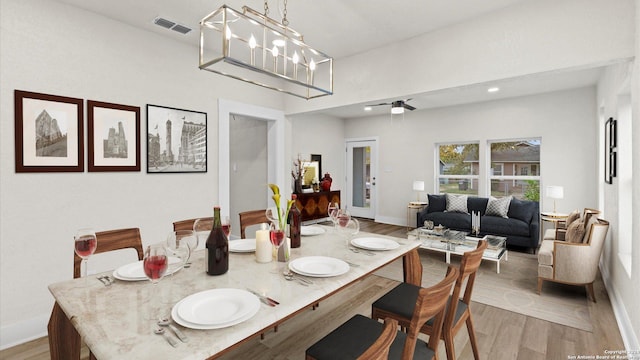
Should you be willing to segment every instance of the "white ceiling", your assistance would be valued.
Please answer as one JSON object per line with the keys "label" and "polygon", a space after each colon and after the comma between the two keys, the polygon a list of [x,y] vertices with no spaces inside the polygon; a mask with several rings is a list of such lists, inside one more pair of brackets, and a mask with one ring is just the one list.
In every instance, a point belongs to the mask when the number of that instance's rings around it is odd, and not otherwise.
{"label": "white ceiling", "polygon": [[[287,17],[291,27],[304,35],[305,42],[335,58],[345,57],[390,44],[473,18],[502,8],[530,0],[399,0],[391,1],[369,0],[287,0]],[[64,3],[97,13],[133,26],[197,46],[199,42],[199,23],[202,18],[225,4],[239,11],[245,5],[264,13],[264,1],[258,0],[158,0],[57,0]],[[408,103],[420,109],[453,105],[591,85],[597,81],[600,69],[548,74],[503,81],[499,84],[479,84],[462,88],[450,89],[428,94],[406,94],[414,100]],[[380,106],[368,113],[363,112],[363,103],[334,109],[323,112],[343,118],[366,116],[389,111],[387,107]],[[152,20],[159,16],[194,29],[188,34],[182,35],[154,24]],[[281,19],[284,0],[270,0],[268,4],[270,9],[269,16],[277,20]],[[500,86],[501,92],[491,94],[486,92],[487,86]],[[388,102],[396,99],[376,99],[373,103]]]}

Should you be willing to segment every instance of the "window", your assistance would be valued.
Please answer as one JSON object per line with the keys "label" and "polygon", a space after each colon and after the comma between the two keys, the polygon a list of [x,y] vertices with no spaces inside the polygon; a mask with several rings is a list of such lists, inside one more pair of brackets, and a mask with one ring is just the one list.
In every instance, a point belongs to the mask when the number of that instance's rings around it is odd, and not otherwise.
{"label": "window", "polygon": [[438,188],[437,193],[466,194],[478,195],[479,163],[479,143],[460,143],[458,144],[441,144],[437,145],[438,154],[437,159],[438,168],[436,173],[438,178],[437,184]]}
{"label": "window", "polygon": [[505,142],[489,142],[490,148],[490,159],[491,169],[489,177],[491,187],[490,191],[491,195],[496,197],[511,196],[520,199],[539,201],[540,165],[540,139],[524,139]]}

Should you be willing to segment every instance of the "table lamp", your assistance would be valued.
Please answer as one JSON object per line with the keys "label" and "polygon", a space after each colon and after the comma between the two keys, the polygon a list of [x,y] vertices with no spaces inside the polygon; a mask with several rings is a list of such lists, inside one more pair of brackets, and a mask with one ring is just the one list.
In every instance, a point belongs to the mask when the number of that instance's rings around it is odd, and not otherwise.
{"label": "table lamp", "polygon": [[554,199],[554,202],[553,213],[556,213],[556,199],[562,199],[563,197],[563,187],[561,186],[547,186],[546,189],[546,197]]}
{"label": "table lamp", "polygon": [[420,192],[423,191],[424,191],[425,185],[424,181],[413,181],[413,191],[416,191],[417,193],[417,201],[419,204],[420,200]]}

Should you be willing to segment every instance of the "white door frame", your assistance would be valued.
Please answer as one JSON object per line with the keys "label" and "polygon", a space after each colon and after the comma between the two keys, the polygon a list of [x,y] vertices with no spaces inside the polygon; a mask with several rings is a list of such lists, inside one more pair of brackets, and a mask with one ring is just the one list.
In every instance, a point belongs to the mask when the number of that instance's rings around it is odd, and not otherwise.
{"label": "white door frame", "polygon": [[[349,138],[345,138],[345,194],[345,203],[350,211],[354,216],[375,219],[377,216],[377,205],[378,161],[378,149],[379,137],[375,136],[373,137]],[[350,143],[355,143],[358,142],[372,142],[371,147],[371,162],[370,166],[371,174],[370,197],[370,206],[368,210],[363,210],[363,208],[354,208],[351,206],[353,198],[351,183],[351,179],[352,169],[348,168],[350,162],[348,158],[348,148]]]}
{"label": "white door frame", "polygon": [[[268,142],[268,172],[267,176],[268,182],[276,184],[282,189],[288,189],[284,186],[285,182],[285,116],[283,111],[222,99],[218,99],[218,108],[219,138],[218,161],[218,196],[220,206],[224,209],[230,209],[230,150],[229,146],[230,128],[230,122],[231,114],[236,114],[243,115],[270,122],[267,132]],[[272,196],[265,185],[265,197],[269,202]]]}

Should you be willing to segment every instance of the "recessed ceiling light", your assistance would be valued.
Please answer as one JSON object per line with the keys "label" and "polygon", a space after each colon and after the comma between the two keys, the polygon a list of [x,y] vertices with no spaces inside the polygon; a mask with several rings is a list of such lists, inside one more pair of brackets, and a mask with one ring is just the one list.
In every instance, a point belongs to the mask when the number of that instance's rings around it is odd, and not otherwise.
{"label": "recessed ceiling light", "polygon": [[490,93],[498,92],[500,89],[497,87],[492,87],[490,88],[489,88],[486,90]]}
{"label": "recessed ceiling light", "polygon": [[371,111],[372,109],[372,107],[370,106],[365,106],[364,109],[364,111]]}

